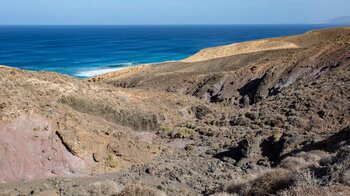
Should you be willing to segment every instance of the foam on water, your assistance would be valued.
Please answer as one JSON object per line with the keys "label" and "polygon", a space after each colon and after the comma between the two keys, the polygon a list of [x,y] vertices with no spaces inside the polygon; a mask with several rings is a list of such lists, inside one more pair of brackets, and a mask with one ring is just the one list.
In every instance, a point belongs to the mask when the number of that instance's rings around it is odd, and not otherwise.
{"label": "foam on water", "polygon": [[303,33],[308,31],[327,27],[323,25],[221,25],[149,26],[0,26],[0,64],[28,70],[41,71],[52,71],[73,76],[82,77],[89,77],[121,69],[129,66],[174,60],[182,60],[196,53],[202,49],[206,48],[265,38],[291,35]]}
{"label": "foam on water", "polygon": [[127,68],[128,67],[121,67],[119,68],[108,68],[98,69],[86,71],[82,71],[75,74],[74,75],[74,76],[81,77],[92,77],[94,76],[103,74],[116,71]]}

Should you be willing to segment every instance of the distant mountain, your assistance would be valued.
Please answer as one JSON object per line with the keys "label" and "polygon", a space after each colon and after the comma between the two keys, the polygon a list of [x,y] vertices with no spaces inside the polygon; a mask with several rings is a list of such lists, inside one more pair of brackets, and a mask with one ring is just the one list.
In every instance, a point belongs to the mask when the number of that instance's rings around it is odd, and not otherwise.
{"label": "distant mountain", "polygon": [[339,17],[331,19],[318,22],[316,23],[319,24],[333,24],[346,25],[350,25],[350,16],[343,16]]}

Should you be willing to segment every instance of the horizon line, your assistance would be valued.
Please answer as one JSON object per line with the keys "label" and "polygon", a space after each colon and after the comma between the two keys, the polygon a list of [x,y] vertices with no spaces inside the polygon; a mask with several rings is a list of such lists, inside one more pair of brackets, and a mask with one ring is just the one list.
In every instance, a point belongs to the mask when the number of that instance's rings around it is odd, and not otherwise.
{"label": "horizon line", "polygon": [[206,24],[202,23],[204,24],[0,24],[0,26],[216,26],[241,25],[332,25],[336,26],[343,25],[349,25],[347,24],[336,24],[308,23],[276,23],[256,24],[252,23],[242,24],[228,24],[230,23],[224,24]]}

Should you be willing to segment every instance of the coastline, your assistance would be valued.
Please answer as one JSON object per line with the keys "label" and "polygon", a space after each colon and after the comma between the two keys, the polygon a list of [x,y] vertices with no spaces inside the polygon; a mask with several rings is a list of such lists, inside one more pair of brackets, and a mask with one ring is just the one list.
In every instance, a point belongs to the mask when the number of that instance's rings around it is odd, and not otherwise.
{"label": "coastline", "polygon": [[135,64],[131,63],[124,63],[122,67],[113,68],[109,67],[105,67],[93,69],[89,69],[85,71],[81,71],[73,75],[74,77],[83,78],[92,78],[106,75],[112,75],[117,72],[128,73],[133,70],[139,70],[139,68],[134,69],[132,68],[138,67],[142,67],[145,65],[154,65],[172,63],[176,62],[181,63],[189,63],[205,61],[216,59],[223,58],[230,56],[259,52],[265,51],[285,49],[295,49],[305,47],[317,42],[317,39],[313,41],[311,40],[309,44],[302,43],[298,43],[294,38],[298,39],[299,36],[306,36],[315,32],[324,31],[330,31],[338,29],[350,29],[350,26],[343,26],[339,27],[331,27],[315,30],[311,30],[305,33],[295,35],[253,40],[235,43],[212,47],[204,48],[186,58],[179,60],[171,60],[160,62]]}
{"label": "coastline", "polygon": [[[316,181],[331,176],[327,171],[332,171],[332,178],[321,185],[325,190],[335,180],[342,180],[333,169],[346,164],[341,157],[349,155],[349,112],[350,101],[346,92],[350,91],[349,79],[350,71],[350,28],[314,31],[301,35],[272,39],[284,43],[293,43],[299,47],[271,49],[270,45],[253,44],[257,41],[242,43],[246,52],[237,54],[237,44],[228,49],[228,56],[216,58],[215,50],[210,50],[209,60],[189,62],[174,61],[157,64],[140,65],[84,79],[51,72],[35,72],[0,66],[0,89],[2,93],[0,105],[0,151],[0,181],[5,183],[15,181],[19,183],[0,184],[0,193],[13,193],[17,195],[38,194],[47,190],[60,194],[71,195],[78,193],[94,194],[96,190],[114,195],[121,190],[134,190],[128,186],[138,184],[135,190],[151,190],[161,191],[174,195],[201,195],[206,190],[211,193],[227,192],[239,194],[247,185],[249,194],[254,192],[250,185],[263,184],[266,195],[293,189],[296,181],[304,183],[299,177],[314,171],[320,172],[310,180]],[[88,175],[94,178],[71,178],[80,175]],[[225,186],[238,186],[240,190],[231,190]],[[288,183],[282,187],[274,187],[276,183]],[[272,175],[273,181],[263,181]],[[329,164],[323,165],[324,160],[330,160]],[[300,168],[295,170],[295,161]]]}
{"label": "coastline", "polygon": [[[145,66],[142,64],[134,66],[127,67],[124,69],[114,72],[110,72],[103,74],[90,77],[94,78],[124,77],[122,73],[131,74],[136,74],[143,71],[148,71],[147,68],[149,68],[149,71],[153,69],[163,69],[159,64],[168,64],[175,63],[179,67],[185,66],[188,64],[194,64],[204,62],[215,60],[222,59],[233,56],[246,55],[255,53],[259,53],[271,51],[288,50],[306,48],[319,43],[323,39],[328,39],[323,35],[331,34],[339,30],[346,30],[350,29],[349,25],[344,27],[328,28],[310,31],[302,34],[263,39],[254,40],[226,45],[214,47],[207,48],[203,49],[187,58],[181,60],[175,61],[168,61],[160,63],[144,64],[147,65],[154,65],[152,66]],[[172,71],[173,69],[169,68],[166,66],[164,70]],[[200,70],[201,69],[197,65],[197,69]],[[179,66],[180,63],[183,66]]]}
{"label": "coastline", "polygon": [[[213,26],[193,26],[168,26],[146,27],[142,26],[128,27],[111,26],[105,27],[97,27],[92,26],[86,27],[45,26],[41,27],[8,27],[0,26],[1,32],[1,37],[9,37],[13,36],[13,40],[5,39],[1,40],[0,43],[4,49],[0,51],[1,64],[28,70],[39,71],[51,71],[72,76],[84,77],[99,74],[98,70],[124,67],[131,63],[140,65],[145,64],[162,62],[170,60],[182,60],[193,55],[199,51],[207,48],[229,44],[262,39],[272,37],[276,37],[299,34],[314,29],[324,28],[323,26],[307,25],[235,25]],[[31,36],[34,32],[37,36],[26,40],[26,36]],[[109,70],[103,70],[104,73]],[[146,34],[139,33],[146,32]]]}

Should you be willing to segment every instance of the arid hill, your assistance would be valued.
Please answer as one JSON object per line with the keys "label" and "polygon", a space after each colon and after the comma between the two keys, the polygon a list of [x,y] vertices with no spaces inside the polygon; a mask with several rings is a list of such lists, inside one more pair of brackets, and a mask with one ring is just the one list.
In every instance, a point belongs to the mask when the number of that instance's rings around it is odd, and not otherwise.
{"label": "arid hill", "polygon": [[15,194],[106,195],[220,195],[230,194],[247,195],[314,195],[326,193],[330,195],[350,195],[350,28],[336,28],[309,32],[302,35],[253,41],[203,50],[184,61],[138,66],[84,80],[47,72],[30,72],[7,67],[0,67],[0,155],[0,193]]}
{"label": "arid hill", "polygon": [[[339,29],[331,29],[309,32],[303,35],[272,39],[262,40],[203,50],[209,53],[215,53],[216,49],[220,51],[226,48],[233,49],[229,53],[221,54],[226,56],[222,58],[215,58],[215,55],[207,55],[215,59],[190,63],[178,62],[173,62],[155,65],[145,65],[95,77],[90,80],[97,81],[101,80],[107,83],[123,87],[151,88],[164,91],[190,95],[216,103],[221,102],[229,102],[234,105],[238,105],[237,101],[244,102],[243,98],[250,102],[266,97],[270,94],[274,94],[302,78],[308,78],[312,79],[317,77],[329,69],[332,65],[344,60],[348,55],[348,40],[350,28],[343,28]],[[283,43],[287,43],[299,46],[296,48],[270,50],[269,45],[278,42]],[[259,51],[257,52],[244,52],[237,54],[236,48],[240,48],[250,46],[250,51]],[[197,61],[203,52],[199,52],[185,61]],[[265,43],[266,48],[259,43]]]}
{"label": "arid hill", "polygon": [[350,23],[350,16],[342,16],[334,18],[331,19],[318,22],[315,24],[326,24],[341,25],[349,25]]}

